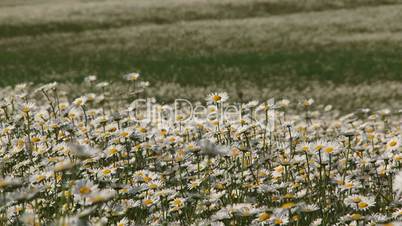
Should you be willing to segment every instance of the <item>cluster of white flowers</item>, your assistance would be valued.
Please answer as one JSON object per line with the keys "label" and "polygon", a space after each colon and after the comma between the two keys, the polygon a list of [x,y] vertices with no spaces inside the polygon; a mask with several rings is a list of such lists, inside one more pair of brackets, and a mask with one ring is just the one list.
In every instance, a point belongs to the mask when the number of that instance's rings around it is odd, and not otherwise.
{"label": "cluster of white flowers", "polygon": [[[169,121],[162,127],[151,121],[144,123],[133,119],[131,103],[148,85],[136,72],[124,76],[128,83],[124,95],[120,95],[121,87],[114,89],[109,82],[98,82],[96,76],[87,77],[88,93],[74,98],[54,82],[37,88],[25,83],[1,93],[0,111],[0,225],[252,225],[393,225],[400,225],[402,218],[402,172],[401,121],[399,114],[387,109],[376,112],[364,109],[342,117],[332,111],[336,106],[316,106],[312,99],[303,100],[295,104],[286,99],[273,103],[255,100],[241,105],[242,116],[240,120],[217,122],[214,118],[195,122],[189,121]],[[207,95],[206,102],[213,107],[223,105],[230,100],[224,91]],[[275,126],[270,128],[255,120],[255,113],[275,122]],[[275,109],[275,119],[267,112]]]}

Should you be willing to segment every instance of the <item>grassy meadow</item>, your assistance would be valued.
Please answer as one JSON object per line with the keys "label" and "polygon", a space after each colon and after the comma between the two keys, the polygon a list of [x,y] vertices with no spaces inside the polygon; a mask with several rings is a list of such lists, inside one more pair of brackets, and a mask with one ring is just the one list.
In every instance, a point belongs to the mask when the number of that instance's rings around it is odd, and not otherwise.
{"label": "grassy meadow", "polygon": [[[132,71],[140,71],[144,79],[149,80],[156,90],[183,90],[183,94],[202,88],[221,87],[235,94],[235,98],[243,95],[226,89],[235,89],[244,85],[254,91],[248,98],[260,97],[263,89],[277,90],[290,89],[298,91],[298,95],[309,95],[310,88],[334,85],[360,91],[359,86],[368,84],[379,90],[387,82],[393,84],[402,80],[402,0],[338,0],[334,1],[312,0],[297,1],[293,0],[252,0],[248,1],[234,0],[179,0],[95,1],[3,0],[0,4],[0,86],[6,86],[28,81],[39,83],[54,81],[80,83],[86,75],[95,74],[101,78],[113,79]],[[172,95],[163,94],[164,99]],[[185,94],[193,97],[198,94]],[[367,93],[375,98],[375,94]]]}

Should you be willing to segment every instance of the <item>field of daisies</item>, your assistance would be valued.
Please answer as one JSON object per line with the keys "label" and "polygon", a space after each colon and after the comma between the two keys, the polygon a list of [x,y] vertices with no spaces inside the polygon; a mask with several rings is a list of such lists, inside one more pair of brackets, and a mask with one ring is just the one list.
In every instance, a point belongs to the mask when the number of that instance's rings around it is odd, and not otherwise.
{"label": "field of daisies", "polygon": [[[143,97],[148,85],[136,72],[125,76],[123,86],[97,80],[95,76],[85,78],[84,94],[78,94],[62,84],[53,83],[40,86],[25,84],[0,90],[0,225],[258,225],[401,225],[402,216],[401,121],[400,113],[392,110],[363,109],[344,115],[334,110],[336,106],[323,106],[311,99],[292,101],[286,99],[272,100],[256,100],[245,103],[236,103],[224,92],[206,94],[204,102],[193,102],[193,106],[204,106],[209,117],[189,120],[187,106],[174,107],[179,113],[173,118],[163,112],[173,108],[174,103],[161,103],[150,97]],[[152,104],[153,114],[159,115],[158,120],[148,120],[141,106],[134,104],[140,97]],[[241,117],[221,117],[223,108],[230,105],[235,106]]]}

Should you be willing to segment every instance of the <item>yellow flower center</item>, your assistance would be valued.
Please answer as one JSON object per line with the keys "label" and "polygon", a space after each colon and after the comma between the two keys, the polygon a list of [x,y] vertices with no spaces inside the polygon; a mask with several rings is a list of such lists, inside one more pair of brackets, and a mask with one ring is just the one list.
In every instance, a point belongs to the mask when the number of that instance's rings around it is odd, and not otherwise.
{"label": "yellow flower center", "polygon": [[355,197],[351,200],[356,203],[357,203],[361,202],[361,198],[359,197]]}
{"label": "yellow flower center", "polygon": [[[217,189],[222,190],[224,189],[224,184],[220,183],[219,182],[216,186]],[[198,187],[198,182],[197,185]]]}
{"label": "yellow flower center", "polygon": [[166,135],[167,134],[167,130],[165,129],[161,129],[160,134],[162,135]]}
{"label": "yellow flower center", "polygon": [[290,209],[294,207],[295,205],[295,203],[291,202],[287,203],[286,203],[282,205],[282,208],[286,209]]}
{"label": "yellow flower center", "polygon": [[321,150],[323,147],[323,145],[318,145],[314,148],[318,151]]}
{"label": "yellow flower center", "polygon": [[358,205],[358,206],[360,209],[364,209],[364,208],[368,207],[368,204],[364,202],[360,202]]}
{"label": "yellow flower center", "polygon": [[116,148],[111,148],[110,150],[110,154],[113,155],[119,152],[118,151]]}
{"label": "yellow flower center", "polygon": [[96,196],[90,198],[90,201],[93,203],[98,203],[105,200],[105,198],[104,197],[100,195],[96,195]]}
{"label": "yellow flower center", "polygon": [[284,167],[281,165],[275,168],[275,172],[280,173],[282,173],[284,171]]}
{"label": "yellow flower center", "polygon": [[91,192],[91,188],[87,186],[84,186],[79,189],[80,194],[89,194]]}
{"label": "yellow flower center", "polygon": [[33,143],[36,143],[40,141],[40,138],[36,137],[32,137],[31,140]]}
{"label": "yellow flower center", "polygon": [[215,95],[211,98],[216,102],[217,102],[221,100],[222,98],[222,97],[218,95]]}
{"label": "yellow flower center", "polygon": [[109,169],[104,169],[103,172],[104,175],[109,175],[112,171]]}
{"label": "yellow flower center", "polygon": [[71,196],[71,192],[69,191],[65,191],[64,194],[65,197],[67,198]]}
{"label": "yellow flower center", "polygon": [[325,152],[329,154],[331,154],[334,150],[334,148],[332,147],[328,147],[324,149]]}
{"label": "yellow flower center", "polygon": [[289,198],[287,199],[294,198],[294,196],[295,195],[291,194],[287,193],[289,194],[284,195],[284,198]]}
{"label": "yellow flower center", "polygon": [[81,105],[83,101],[80,99],[76,101],[75,104],[77,105]]}
{"label": "yellow flower center", "polygon": [[277,218],[274,220],[274,224],[278,225],[283,224],[283,220],[279,218]]}
{"label": "yellow flower center", "polygon": [[146,176],[143,176],[143,180],[146,182],[148,182],[152,180],[152,178],[148,176],[144,175]]}
{"label": "yellow flower center", "polygon": [[389,143],[389,146],[393,147],[397,145],[397,141],[393,140]]}
{"label": "yellow flower center", "polygon": [[39,182],[40,182],[46,178],[46,177],[42,175],[38,175],[37,177],[36,175],[36,181]]}
{"label": "yellow flower center", "polygon": [[143,201],[144,205],[149,206],[153,204],[153,201],[151,199],[147,199]]}
{"label": "yellow flower center", "polygon": [[3,180],[0,180],[0,188],[2,188],[6,186],[7,184],[7,182]]}
{"label": "yellow flower center", "polygon": [[349,189],[352,188],[353,188],[353,183],[347,183],[346,182],[345,187]]}
{"label": "yellow flower center", "polygon": [[366,132],[370,133],[374,131],[375,130],[371,127],[367,127],[366,130]]}
{"label": "yellow flower center", "polygon": [[358,220],[362,219],[362,216],[359,214],[352,214],[351,218],[354,220]]}
{"label": "yellow flower center", "polygon": [[182,206],[183,203],[182,200],[178,199],[175,199],[174,202],[175,206],[179,206],[177,207]]}
{"label": "yellow flower center", "polygon": [[119,190],[121,193],[127,193],[129,191],[128,188],[123,188]]}
{"label": "yellow flower center", "polygon": [[31,112],[30,111],[30,108],[26,106],[25,105],[22,109],[22,112],[27,113]]}
{"label": "yellow flower center", "polygon": [[154,189],[156,189],[158,187],[157,184],[153,183],[151,184],[149,184],[149,188]]}
{"label": "yellow flower center", "polygon": [[265,213],[261,213],[259,216],[259,221],[262,221],[260,222],[268,220],[270,217],[270,215],[268,213],[264,212]]}

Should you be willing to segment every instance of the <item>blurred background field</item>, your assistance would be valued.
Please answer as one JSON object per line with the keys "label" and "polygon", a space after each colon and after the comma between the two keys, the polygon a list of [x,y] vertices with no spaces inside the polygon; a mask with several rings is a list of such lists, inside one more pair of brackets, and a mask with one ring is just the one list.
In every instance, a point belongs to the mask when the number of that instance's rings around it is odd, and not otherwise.
{"label": "blurred background field", "polygon": [[138,70],[145,80],[151,81],[150,94],[167,101],[176,98],[202,99],[208,91],[222,89],[228,92],[233,99],[265,98],[273,95],[294,98],[313,96],[324,103],[339,104],[340,108],[350,110],[359,107],[371,107],[376,108],[400,105],[402,97],[402,0],[177,0],[68,0],[1,0],[0,8],[0,86],[8,86],[23,82],[45,83],[56,80],[78,86],[85,76],[94,74],[101,78],[119,81],[123,74]]}

